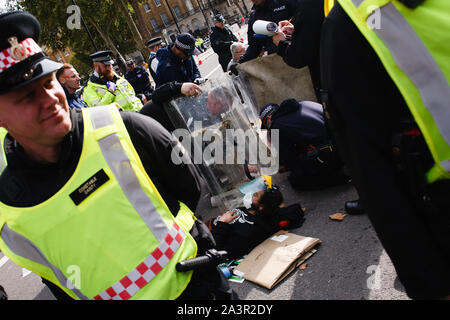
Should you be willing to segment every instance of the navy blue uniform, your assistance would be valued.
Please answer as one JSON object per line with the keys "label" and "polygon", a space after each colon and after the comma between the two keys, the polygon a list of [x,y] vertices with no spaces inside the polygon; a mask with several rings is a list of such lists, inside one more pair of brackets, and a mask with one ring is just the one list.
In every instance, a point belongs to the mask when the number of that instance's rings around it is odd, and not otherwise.
{"label": "navy blue uniform", "polygon": [[292,173],[288,178],[291,184],[295,189],[306,190],[320,189],[348,182],[349,177],[344,174],[343,169],[343,164],[338,154],[335,149],[331,144],[330,138],[325,123],[322,106],[317,103],[309,101],[304,101],[298,102],[294,99],[287,99],[281,103],[276,112],[272,114],[272,121],[270,125],[270,130],[276,129],[279,130],[279,148],[280,164],[284,165]]}
{"label": "navy blue uniform", "polygon": [[156,71],[156,88],[162,85],[165,83],[175,81],[183,83],[186,82],[192,82],[196,79],[201,77],[200,72],[193,58],[191,57],[183,61],[179,58],[171,51],[172,45],[162,48],[157,51],[156,57],[159,61],[157,70]]}
{"label": "navy blue uniform", "polygon": [[268,51],[269,54],[277,52],[277,48],[273,43],[271,37],[261,38],[254,38],[253,23],[257,20],[262,20],[271,21],[277,23],[283,20],[289,20],[295,15],[297,8],[297,0],[266,0],[265,3],[259,6],[254,5],[252,9],[254,10],[251,14],[248,25],[248,42],[249,46],[244,55],[240,58],[239,63],[241,63],[256,58],[263,48]]}
{"label": "navy blue uniform", "polygon": [[88,107],[88,106],[80,97],[80,96],[79,92],[75,92],[74,94],[70,94],[64,86],[62,86],[64,90],[68,103],[69,107],[72,108],[79,108]]}
{"label": "navy blue uniform", "polygon": [[226,26],[222,29],[218,27],[212,27],[212,32],[210,36],[210,40],[211,46],[214,51],[219,57],[219,62],[221,65],[224,72],[228,71],[227,70],[228,64],[232,58],[232,53],[231,55],[230,47],[233,42],[237,42],[238,40],[231,30]]}
{"label": "navy blue uniform", "polygon": [[324,15],[324,4],[322,0],[298,0],[297,14],[292,22],[295,28],[294,32],[292,36],[292,41],[286,40],[280,41],[278,45],[278,53],[288,65],[297,68],[308,66],[318,101],[320,101],[320,96],[319,92],[320,86],[320,37]]}
{"label": "navy blue uniform", "polygon": [[131,71],[130,69],[125,75],[125,77],[128,81],[133,87],[135,91],[135,94],[141,94],[139,93],[146,95],[148,99],[150,95],[153,90],[153,89],[150,82],[149,75],[145,68],[141,66],[135,66],[135,68]]}

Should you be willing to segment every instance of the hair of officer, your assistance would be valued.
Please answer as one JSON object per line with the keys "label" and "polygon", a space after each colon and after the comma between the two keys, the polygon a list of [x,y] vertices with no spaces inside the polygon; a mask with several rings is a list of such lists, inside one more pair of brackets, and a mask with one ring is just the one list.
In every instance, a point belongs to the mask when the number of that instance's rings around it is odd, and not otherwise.
{"label": "hair of officer", "polygon": [[56,75],[57,80],[59,81],[59,79],[62,75],[66,69],[74,68],[73,67],[71,64],[65,63],[64,64],[61,68],[57,70]]}

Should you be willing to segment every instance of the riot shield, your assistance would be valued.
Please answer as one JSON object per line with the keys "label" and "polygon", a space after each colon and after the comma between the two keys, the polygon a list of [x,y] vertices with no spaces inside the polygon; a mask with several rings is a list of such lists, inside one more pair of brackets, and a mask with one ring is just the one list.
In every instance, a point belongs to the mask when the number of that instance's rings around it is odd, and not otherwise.
{"label": "riot shield", "polygon": [[224,210],[228,210],[241,204],[242,196],[238,188],[260,174],[275,174],[278,169],[278,160],[262,137],[266,135],[260,133],[260,123],[255,111],[255,107],[251,102],[249,93],[245,87],[236,85],[228,74],[221,74],[218,78],[211,79],[201,85],[203,92],[197,97],[181,97],[170,101],[166,109],[176,129],[173,133],[174,137],[183,145],[183,153],[190,155],[184,161],[192,161],[199,169],[205,179],[212,197],[212,204],[220,207]]}

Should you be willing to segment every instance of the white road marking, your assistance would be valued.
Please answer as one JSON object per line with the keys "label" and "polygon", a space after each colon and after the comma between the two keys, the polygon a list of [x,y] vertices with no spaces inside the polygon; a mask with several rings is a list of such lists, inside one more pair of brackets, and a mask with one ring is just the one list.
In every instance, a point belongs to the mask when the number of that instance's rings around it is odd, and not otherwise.
{"label": "white road marking", "polygon": [[0,261],[0,269],[8,260],[9,262],[9,258],[6,256],[5,256],[1,258]]}
{"label": "white road marking", "polygon": [[32,273],[32,272],[24,268],[22,268],[22,276],[23,278],[27,276]]}
{"label": "white road marking", "polygon": [[217,69],[222,67],[221,66],[220,63],[217,67],[212,70],[209,74],[205,76],[205,78],[209,78],[214,72],[216,72]]}

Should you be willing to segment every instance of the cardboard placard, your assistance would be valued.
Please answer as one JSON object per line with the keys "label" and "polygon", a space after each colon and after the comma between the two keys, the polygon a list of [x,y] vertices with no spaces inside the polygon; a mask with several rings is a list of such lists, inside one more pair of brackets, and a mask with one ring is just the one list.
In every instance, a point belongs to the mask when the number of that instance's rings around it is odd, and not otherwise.
{"label": "cardboard placard", "polygon": [[274,53],[260,58],[256,58],[238,65],[237,69],[245,72],[250,83],[259,111],[266,103],[274,103],[279,104],[286,99],[290,98],[294,98],[299,101],[302,100],[318,102],[316,96],[308,67],[299,69],[288,66],[278,54]]}
{"label": "cardboard placard", "polygon": [[253,249],[241,263],[235,268],[234,273],[250,281],[269,289],[271,289],[307,259],[314,254],[317,250],[313,249],[316,245],[320,243],[320,239],[300,236],[281,230],[269,238]]}

